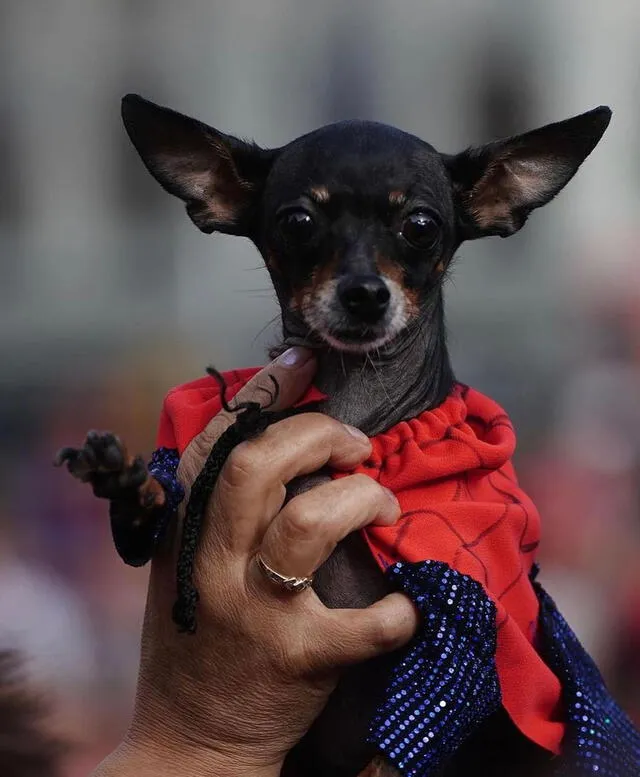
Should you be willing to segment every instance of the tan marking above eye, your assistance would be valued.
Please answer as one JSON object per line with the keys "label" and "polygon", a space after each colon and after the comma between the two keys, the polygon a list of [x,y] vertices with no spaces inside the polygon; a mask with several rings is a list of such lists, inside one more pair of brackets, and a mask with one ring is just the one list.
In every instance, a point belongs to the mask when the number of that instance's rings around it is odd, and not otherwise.
{"label": "tan marking above eye", "polygon": [[330,196],[329,192],[326,186],[315,186],[310,189],[310,195],[313,200],[320,204],[325,203],[329,200]]}
{"label": "tan marking above eye", "polygon": [[389,193],[389,200],[390,204],[395,206],[399,206],[403,205],[406,201],[406,196],[403,192],[398,190],[394,190]]}
{"label": "tan marking above eye", "polygon": [[444,271],[444,264],[441,260],[436,267],[436,271],[440,273]]}

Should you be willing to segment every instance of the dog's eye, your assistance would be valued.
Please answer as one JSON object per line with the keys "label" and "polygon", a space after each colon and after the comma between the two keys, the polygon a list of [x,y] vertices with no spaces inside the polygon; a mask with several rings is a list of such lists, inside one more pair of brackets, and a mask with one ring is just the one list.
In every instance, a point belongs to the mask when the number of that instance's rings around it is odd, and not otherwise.
{"label": "dog's eye", "polygon": [[423,212],[416,212],[407,217],[402,226],[401,234],[404,238],[412,247],[420,249],[428,249],[433,247],[436,243],[439,237],[440,231],[440,224],[429,213]]}
{"label": "dog's eye", "polygon": [[309,241],[313,235],[315,230],[315,224],[313,219],[309,213],[302,209],[288,211],[279,218],[279,226],[281,231],[286,239],[300,243],[305,243]]}

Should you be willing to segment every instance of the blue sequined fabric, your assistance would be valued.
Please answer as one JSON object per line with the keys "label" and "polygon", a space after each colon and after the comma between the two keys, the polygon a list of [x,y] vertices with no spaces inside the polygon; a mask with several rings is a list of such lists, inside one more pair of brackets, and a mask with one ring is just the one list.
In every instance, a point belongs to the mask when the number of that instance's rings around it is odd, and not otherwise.
{"label": "blue sequined fabric", "polygon": [[[371,724],[370,741],[377,746],[405,777],[434,777],[468,736],[500,706],[501,699],[494,657],[496,645],[495,607],[479,583],[440,562],[426,561],[419,563],[399,563],[389,568],[387,574],[398,589],[404,591],[416,604],[422,616],[423,626],[395,669],[383,703]],[[550,772],[554,777],[640,777],[640,734],[610,695],[597,668],[540,584],[533,582],[540,604],[541,655],[562,682],[567,725],[562,754],[551,761]]]}
{"label": "blue sequined fabric", "polygon": [[427,561],[416,564],[397,563],[386,572],[395,586],[406,593],[416,604],[423,618],[422,627],[393,673],[385,701],[372,722],[370,739],[406,777],[431,776],[445,763],[474,729],[500,706],[501,698],[495,661],[496,639],[495,606],[478,582],[457,572],[442,562]]}
{"label": "blue sequined fabric", "polygon": [[156,527],[154,542],[159,542],[171,517],[175,512],[184,498],[184,490],[177,477],[177,470],[180,457],[176,449],[162,447],[155,450],[152,454],[148,468],[149,473],[162,485],[166,497],[165,508],[162,514],[162,518]]}
{"label": "blue sequined fabric", "polygon": [[540,606],[540,626],[544,644],[541,653],[562,683],[566,714],[567,728],[561,757],[557,759],[557,767],[553,777],[640,777],[640,733],[610,695],[598,669],[558,610],[554,602],[538,583],[534,583]]}
{"label": "blue sequined fabric", "polygon": [[[395,669],[383,703],[372,722],[370,739],[406,777],[430,777],[437,774],[468,736],[502,704],[495,661],[496,637],[495,606],[479,583],[440,562],[428,561],[417,563],[397,563],[386,571],[393,583],[413,600],[422,615],[422,626]],[[567,726],[562,755],[552,761],[552,777],[640,777],[640,734],[610,695],[601,675],[548,594],[537,582],[533,582],[540,604],[541,655],[562,682]],[[156,540],[160,539],[169,519],[184,498],[184,491],[177,478],[179,456],[176,449],[158,448],[152,456],[148,471],[163,485],[167,498],[165,518],[157,527]]]}

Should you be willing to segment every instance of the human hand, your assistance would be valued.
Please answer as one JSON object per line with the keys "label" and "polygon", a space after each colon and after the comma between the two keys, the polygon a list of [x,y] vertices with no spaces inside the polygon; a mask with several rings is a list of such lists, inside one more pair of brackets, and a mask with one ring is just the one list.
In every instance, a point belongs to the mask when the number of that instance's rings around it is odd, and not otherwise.
{"label": "human hand", "polygon": [[[310,727],[335,686],[340,668],[400,647],[414,634],[418,619],[412,604],[402,594],[393,594],[364,610],[326,609],[311,589],[291,594],[268,580],[255,561],[257,551],[271,567],[288,576],[311,576],[344,536],[370,523],[394,524],[400,512],[396,498],[369,477],[357,475],[326,483],[295,497],[283,507],[287,483],[297,476],[311,473],[325,465],[348,472],[368,457],[371,449],[367,437],[326,416],[309,412],[274,424],[256,439],[235,447],[221,472],[206,515],[193,579],[200,594],[196,635],[179,634],[170,618],[175,592],[175,546],[153,561],[143,634],[140,675],[133,722],[125,742],[97,774],[165,775],[278,775],[285,756]],[[281,389],[275,410],[293,405],[305,391],[316,368],[310,353],[296,349],[303,359],[290,367],[281,359],[263,370],[235,396],[237,401],[264,401],[271,374]],[[180,463],[179,474],[187,490],[192,485],[213,444],[235,418],[223,410],[189,446]]]}

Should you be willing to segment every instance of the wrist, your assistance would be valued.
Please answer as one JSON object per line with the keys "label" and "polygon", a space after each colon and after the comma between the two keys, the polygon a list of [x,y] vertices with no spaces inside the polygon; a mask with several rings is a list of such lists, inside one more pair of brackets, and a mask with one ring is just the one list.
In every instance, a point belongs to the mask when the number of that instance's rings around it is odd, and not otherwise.
{"label": "wrist", "polygon": [[253,736],[241,736],[246,727],[211,713],[219,703],[215,698],[203,693],[191,678],[181,674],[179,682],[171,682],[172,673],[168,667],[164,679],[161,672],[151,676],[143,668],[140,674],[133,714],[127,733],[118,748],[98,767],[91,777],[279,777],[289,747],[288,743],[274,743],[269,749],[264,741]]}
{"label": "wrist", "polygon": [[262,764],[255,762],[244,753],[225,752],[199,747],[196,743],[171,744],[160,744],[153,742],[138,743],[132,741],[127,737],[118,748],[105,759],[92,774],[91,777],[279,777],[283,763]]}

